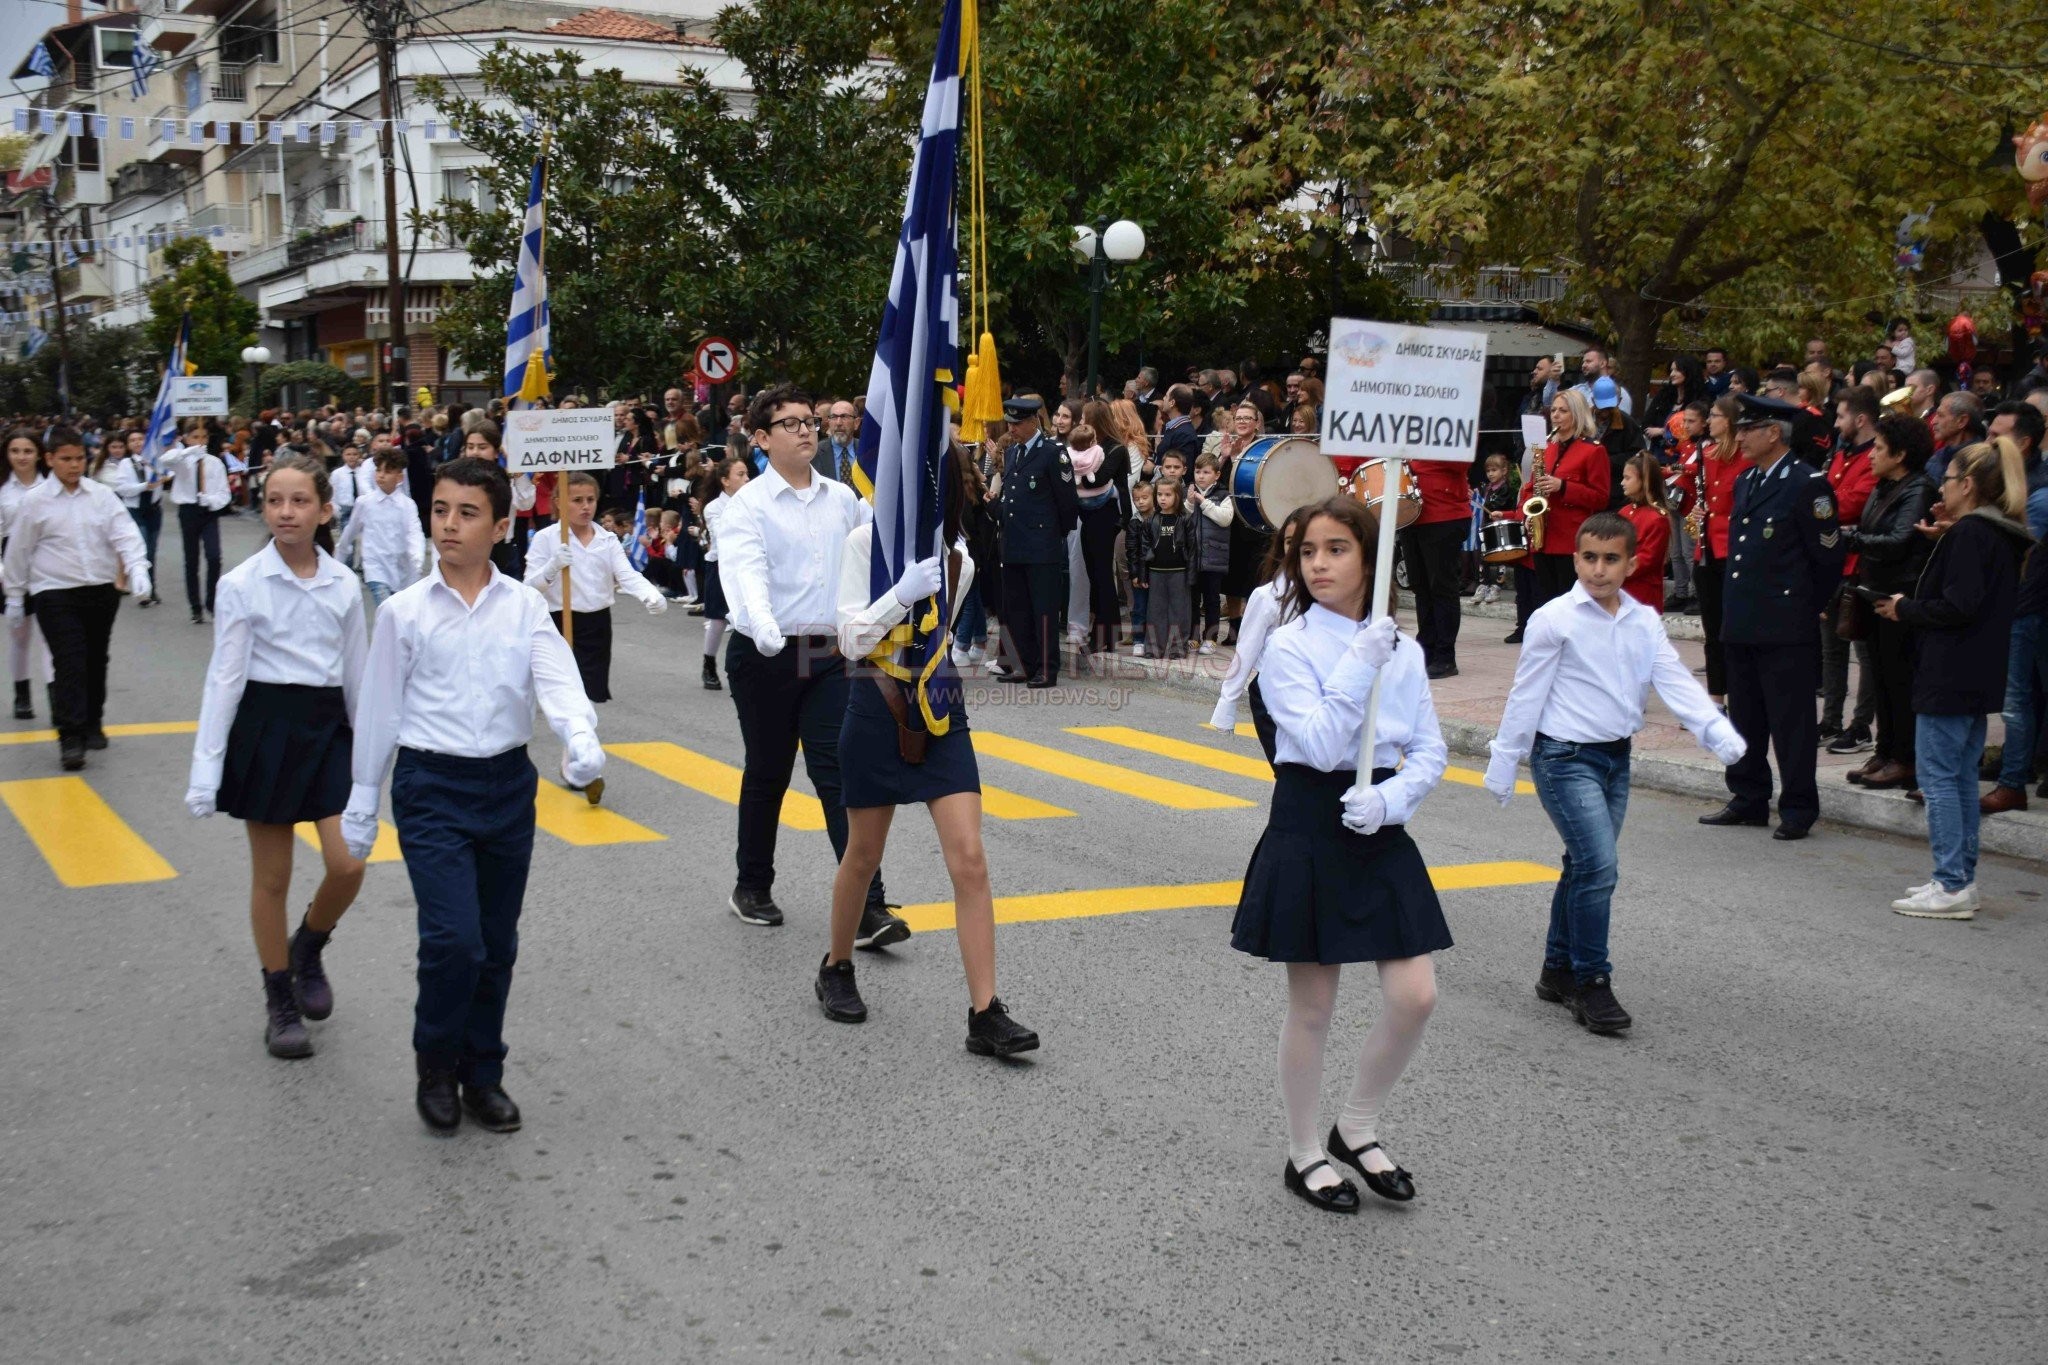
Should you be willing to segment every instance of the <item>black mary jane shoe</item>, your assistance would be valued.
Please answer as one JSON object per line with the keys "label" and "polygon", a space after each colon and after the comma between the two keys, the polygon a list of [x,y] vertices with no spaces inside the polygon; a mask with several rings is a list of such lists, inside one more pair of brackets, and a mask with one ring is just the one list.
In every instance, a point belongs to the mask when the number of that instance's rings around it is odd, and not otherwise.
{"label": "black mary jane shoe", "polygon": [[1312,1188],[1306,1183],[1306,1175],[1331,1164],[1326,1160],[1319,1160],[1311,1164],[1307,1173],[1296,1171],[1290,1158],[1284,1165],[1283,1177],[1286,1188],[1295,1195],[1326,1211],[1355,1215],[1361,1207],[1357,1189],[1347,1180],[1341,1180],[1338,1184],[1320,1189]]}
{"label": "black mary jane shoe", "polygon": [[1324,1144],[1330,1155],[1356,1170],[1375,1194],[1394,1202],[1406,1202],[1414,1199],[1416,1193],[1411,1174],[1398,1166],[1387,1172],[1374,1172],[1364,1167],[1362,1160],[1365,1153],[1382,1147],[1376,1140],[1356,1149],[1349,1148],[1334,1124]]}

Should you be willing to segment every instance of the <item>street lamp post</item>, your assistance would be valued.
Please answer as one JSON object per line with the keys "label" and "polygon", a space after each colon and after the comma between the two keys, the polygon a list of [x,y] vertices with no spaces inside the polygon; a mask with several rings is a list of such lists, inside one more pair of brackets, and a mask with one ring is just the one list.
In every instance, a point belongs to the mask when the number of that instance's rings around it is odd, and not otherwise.
{"label": "street lamp post", "polygon": [[252,418],[260,408],[260,395],[258,391],[258,385],[260,381],[260,367],[270,362],[271,353],[267,347],[260,344],[243,348],[241,355],[242,361],[250,367],[250,393]]}
{"label": "street lamp post", "polygon": [[1142,227],[1129,220],[1119,220],[1113,223],[1101,216],[1094,227],[1075,225],[1073,248],[1077,256],[1090,264],[1090,311],[1087,397],[1092,399],[1099,389],[1099,363],[1101,298],[1107,286],[1110,263],[1135,261],[1143,254],[1146,242]]}

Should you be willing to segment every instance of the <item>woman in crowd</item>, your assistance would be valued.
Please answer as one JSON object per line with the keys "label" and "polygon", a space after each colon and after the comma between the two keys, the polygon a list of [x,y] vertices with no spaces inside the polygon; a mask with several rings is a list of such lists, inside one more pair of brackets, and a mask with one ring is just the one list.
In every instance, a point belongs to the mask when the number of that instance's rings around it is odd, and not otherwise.
{"label": "woman in crowd", "polygon": [[1103,429],[1108,431],[1110,440],[1123,448],[1129,470],[1129,483],[1148,481],[1154,476],[1151,441],[1145,432],[1144,423],[1135,403],[1126,397],[1109,403],[1109,418]]}
{"label": "woman in crowd", "polygon": [[[1091,623],[1087,646],[1091,653],[1113,653],[1121,641],[1122,615],[1115,582],[1115,552],[1117,538],[1126,519],[1128,464],[1121,445],[1105,450],[1102,437],[1091,423],[1083,421],[1072,427],[1069,436],[1069,456],[1079,500],[1079,537],[1088,597],[1088,613]],[[1092,401],[1088,406],[1107,416],[1108,405]]]}
{"label": "woman in crowd", "polygon": [[1318,418],[1315,407],[1307,403],[1298,403],[1289,410],[1287,416],[1287,429],[1291,434],[1314,436],[1319,435]]}
{"label": "woman in crowd", "polygon": [[1682,354],[1673,359],[1669,367],[1667,384],[1650,398],[1643,422],[1644,433],[1654,448],[1678,434],[1671,430],[1673,416],[1705,396],[1705,376],[1703,363],[1694,355]]}
{"label": "woman in crowd", "polygon": [[[21,425],[7,435],[5,450],[7,468],[0,486],[0,551],[4,549],[20,500],[49,477],[37,430]],[[32,614],[8,632],[10,671],[13,682],[13,715],[15,719],[33,719],[32,682],[38,674],[46,685],[52,680],[52,662]]]}
{"label": "woman in crowd", "polygon": [[[1240,519],[1233,519],[1228,529],[1228,556],[1220,586],[1223,612],[1230,631],[1217,635],[1216,644],[1230,643],[1241,628],[1245,599],[1260,582],[1259,571],[1269,552],[1269,538]],[[1216,454],[1219,465],[1219,484],[1227,500],[1236,462],[1265,434],[1265,412],[1256,404],[1247,400],[1230,409],[1220,431],[1212,433],[1204,443],[1204,452]]]}
{"label": "woman in crowd", "polygon": [[[1927,515],[1936,492],[1923,473],[1934,444],[1925,422],[1899,413],[1881,417],[1869,459],[1877,483],[1855,526],[1842,528],[1847,549],[1858,556],[1857,585],[1878,597],[1912,593],[1933,546],[1917,528]],[[1875,697],[1875,746],[1866,764],[1846,775],[1848,782],[1874,789],[1909,788],[1915,786],[1915,720],[1912,692],[1914,665],[1910,630],[1895,619],[1879,616],[1872,620],[1869,639]]]}
{"label": "woman in crowd", "polygon": [[1877,615],[1915,630],[1918,645],[1912,692],[1916,717],[1916,771],[1925,799],[1934,876],[1891,904],[1894,912],[1920,918],[1971,919],[1981,904],[1975,883],[1979,846],[1979,773],[1990,713],[2003,711],[2009,646],[2021,561],[2032,541],[2024,525],[2026,473],[2017,444],[2004,437],[1961,450],[1946,469],[1937,521],[1923,526],[1937,541],[1911,595],[1896,593],[1875,603]]}
{"label": "woman in crowd", "polygon": [[1549,408],[1553,436],[1543,451],[1529,486],[1530,493],[1548,500],[1542,527],[1543,548],[1533,554],[1537,608],[1568,591],[1576,580],[1573,559],[1578,529],[1588,515],[1608,509],[1612,469],[1593,410],[1584,393],[1574,389],[1560,389]]}
{"label": "woman in crowd", "polygon": [[1700,531],[1693,579],[1701,611],[1708,692],[1717,705],[1724,704],[1727,690],[1726,656],[1722,643],[1724,565],[1730,550],[1730,528],[1736,481],[1752,465],[1736,444],[1734,424],[1740,412],[1740,402],[1731,392],[1714,401],[1707,420],[1707,439],[1701,443],[1694,494],[1698,500]]}

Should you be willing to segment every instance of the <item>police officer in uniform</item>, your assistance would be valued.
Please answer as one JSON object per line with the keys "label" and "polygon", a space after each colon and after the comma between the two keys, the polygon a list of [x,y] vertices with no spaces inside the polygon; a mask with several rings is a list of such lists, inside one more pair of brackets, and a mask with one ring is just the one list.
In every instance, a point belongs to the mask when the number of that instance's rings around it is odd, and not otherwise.
{"label": "police officer in uniform", "polygon": [[1738,477],[1733,501],[1729,555],[1725,565],[1723,640],[1728,666],[1728,715],[1749,748],[1725,776],[1732,798],[1723,809],[1699,819],[1706,826],[1767,826],[1772,785],[1765,740],[1775,749],[1781,786],[1777,840],[1803,839],[1818,815],[1815,694],[1820,682],[1820,648],[1816,625],[1840,582],[1845,552],[1831,486],[1822,472],[1792,455],[1791,445],[1802,408],[1772,397],[1742,395],[1736,439],[1755,466]]}
{"label": "police officer in uniform", "polygon": [[1059,618],[1066,602],[1067,534],[1078,521],[1078,496],[1068,452],[1041,429],[1042,401],[1036,395],[1020,394],[1003,404],[1011,441],[1001,475],[999,518],[1002,540],[1001,616],[1006,659],[998,676],[1005,680],[1022,680],[1031,688],[1056,686],[1060,661]]}

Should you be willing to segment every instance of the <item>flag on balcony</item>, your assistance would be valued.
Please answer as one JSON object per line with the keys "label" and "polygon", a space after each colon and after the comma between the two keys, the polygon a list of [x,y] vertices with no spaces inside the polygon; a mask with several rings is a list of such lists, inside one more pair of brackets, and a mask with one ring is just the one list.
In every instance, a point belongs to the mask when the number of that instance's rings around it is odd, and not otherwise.
{"label": "flag on balcony", "polygon": [[176,426],[172,403],[172,378],[195,374],[198,367],[189,361],[188,352],[191,330],[191,318],[187,313],[181,321],[179,332],[167,362],[145,432],[145,442],[142,458],[146,467],[154,474],[158,461],[174,442]]}
{"label": "flag on balcony", "polygon": [[45,42],[39,40],[29,54],[28,61],[29,69],[35,74],[47,80],[54,79],[56,72],[54,60]]}
{"label": "flag on balcony", "polygon": [[150,79],[162,66],[162,59],[153,47],[139,43],[133,50],[131,77],[131,91],[134,98],[140,100],[146,98]]}
{"label": "flag on balcony", "polygon": [[544,149],[533,165],[525,219],[516,258],[514,289],[508,318],[503,395],[508,400],[529,402],[549,397],[552,362],[549,309],[544,269],[544,199],[547,155]]}

